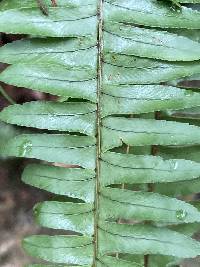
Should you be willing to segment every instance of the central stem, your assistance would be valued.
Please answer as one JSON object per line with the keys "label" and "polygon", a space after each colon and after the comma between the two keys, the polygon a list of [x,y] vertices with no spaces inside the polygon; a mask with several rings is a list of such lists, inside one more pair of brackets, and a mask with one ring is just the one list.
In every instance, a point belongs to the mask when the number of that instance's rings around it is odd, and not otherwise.
{"label": "central stem", "polygon": [[96,137],[97,141],[97,145],[96,166],[96,176],[95,189],[94,216],[95,217],[94,224],[94,247],[95,245],[94,253],[94,257],[93,266],[95,267],[97,266],[98,252],[98,232],[99,210],[99,202],[100,180],[100,169],[101,147],[101,114],[100,110],[101,102],[102,78],[102,67],[103,45],[103,0],[99,0],[98,11],[98,29],[97,44],[98,48],[97,69],[97,125],[96,123],[97,131],[97,135]]}
{"label": "central stem", "polygon": [[149,263],[149,255],[144,255],[144,267],[148,267]]}

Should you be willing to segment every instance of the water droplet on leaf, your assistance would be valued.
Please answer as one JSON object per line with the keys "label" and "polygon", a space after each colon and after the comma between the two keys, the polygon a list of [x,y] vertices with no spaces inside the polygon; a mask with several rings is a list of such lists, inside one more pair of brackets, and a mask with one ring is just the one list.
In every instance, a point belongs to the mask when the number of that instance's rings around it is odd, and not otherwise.
{"label": "water droplet on leaf", "polygon": [[176,212],[176,217],[180,220],[184,220],[186,218],[187,214],[188,213],[184,210],[179,210],[177,211]]}
{"label": "water droplet on leaf", "polygon": [[173,164],[172,169],[175,170],[178,168],[178,162],[177,161],[173,162]]}
{"label": "water droplet on leaf", "polygon": [[175,171],[178,167],[178,162],[175,162],[174,167],[174,169]]}
{"label": "water droplet on leaf", "polygon": [[175,170],[178,168],[178,162],[173,160],[170,162],[170,170],[174,171]]}

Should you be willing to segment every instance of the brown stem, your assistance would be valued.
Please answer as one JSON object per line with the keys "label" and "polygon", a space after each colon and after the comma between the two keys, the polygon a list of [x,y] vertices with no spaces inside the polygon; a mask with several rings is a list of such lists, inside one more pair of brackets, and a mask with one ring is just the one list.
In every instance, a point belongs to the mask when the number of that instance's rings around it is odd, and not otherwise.
{"label": "brown stem", "polygon": [[98,11],[99,9],[98,16],[98,46],[97,44],[98,50],[98,54],[97,75],[97,125],[96,123],[97,131],[97,142],[96,163],[96,169],[95,190],[95,196],[94,207],[95,211],[94,218],[94,252],[93,267],[97,267],[98,252],[99,248],[98,239],[98,232],[99,210],[99,202],[100,180],[100,160],[99,160],[101,156],[101,127],[100,129],[101,121],[101,100],[102,78],[102,66],[103,44],[103,0],[100,0],[99,2]]}
{"label": "brown stem", "polygon": [[149,255],[144,255],[144,267],[148,267],[149,263]]}

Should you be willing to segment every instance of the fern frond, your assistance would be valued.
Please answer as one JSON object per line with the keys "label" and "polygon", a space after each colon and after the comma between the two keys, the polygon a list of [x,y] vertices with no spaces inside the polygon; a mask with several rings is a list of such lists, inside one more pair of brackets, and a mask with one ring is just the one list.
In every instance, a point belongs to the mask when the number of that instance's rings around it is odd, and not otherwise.
{"label": "fern frond", "polygon": [[[1,155],[39,159],[40,163],[27,165],[21,178],[25,183],[58,195],[64,196],[64,200],[48,201],[36,204],[34,213],[37,223],[44,227],[72,232],[72,234],[50,236],[42,235],[27,237],[22,244],[29,254],[48,263],[29,265],[29,267],[63,267],[67,266],[100,267],[159,267],[174,263],[179,264],[183,258],[191,258],[200,255],[200,243],[191,237],[194,232],[199,230],[200,210],[197,203],[188,203],[175,197],[198,192],[200,172],[199,151],[200,139],[199,116],[200,96],[198,88],[183,87],[179,82],[192,79],[198,80],[200,72],[200,48],[198,32],[200,28],[200,12],[182,5],[181,10],[174,10],[168,2],[151,0],[103,0],[57,0],[57,6],[51,7],[51,1],[44,1],[48,8],[48,16],[44,16],[39,9],[36,1],[3,0],[0,4],[0,27],[2,32],[29,34],[25,39],[0,47],[0,61],[10,64],[0,75],[0,81],[20,87],[24,87],[61,97],[54,101],[39,101],[9,106],[1,112],[0,119],[7,123],[40,129],[40,133],[31,133],[18,135],[2,144],[0,148]],[[198,0],[183,0],[179,3],[199,3]]]}

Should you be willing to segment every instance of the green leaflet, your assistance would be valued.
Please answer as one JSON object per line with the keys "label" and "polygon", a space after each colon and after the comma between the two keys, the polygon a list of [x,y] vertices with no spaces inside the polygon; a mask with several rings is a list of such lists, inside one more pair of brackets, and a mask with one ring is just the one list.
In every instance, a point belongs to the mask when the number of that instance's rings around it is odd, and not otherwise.
{"label": "green leaflet", "polygon": [[117,53],[121,54],[138,56],[142,57],[153,58],[171,61],[185,61],[200,60],[200,44],[189,39],[178,35],[166,32],[143,28],[135,27],[131,25],[127,25],[120,23],[107,22],[105,25],[104,42],[105,52]]}
{"label": "green leaflet", "polygon": [[12,43],[5,45],[0,48],[0,58],[1,62],[13,64],[20,63],[30,63],[30,64],[34,62],[38,64],[46,63],[56,65],[60,64],[67,67],[76,67],[80,66],[85,67],[92,67],[96,68],[96,62],[97,60],[96,55],[97,51],[96,46],[96,39],[91,36],[86,37],[72,38],[66,38],[62,39],[58,38],[49,38],[41,39],[33,38],[16,41]]}
{"label": "green leaflet", "polygon": [[[181,224],[167,225],[166,223],[166,226],[172,230],[176,231],[185,235],[192,236],[200,230],[200,226],[199,223],[190,223],[186,224]],[[193,202],[190,203],[199,210],[199,202],[197,201],[195,201]]]}
{"label": "green leaflet", "polygon": [[[177,267],[176,264],[178,264],[182,261],[180,259],[170,256],[152,255],[149,258],[149,267],[162,267],[160,266],[167,267]],[[137,255],[125,254],[127,255],[122,255],[123,259],[129,260],[131,261],[135,261],[143,263],[144,261],[143,256]],[[173,263],[171,266],[170,264],[173,262]],[[176,262],[175,260],[176,258]]]}
{"label": "green leaflet", "polygon": [[200,150],[199,152],[200,146],[190,145],[192,146],[183,147],[185,146],[175,147],[159,147],[158,151],[159,155],[167,159],[172,158],[186,159],[198,162],[200,162]]}
{"label": "green leaflet", "polygon": [[[36,1],[32,0],[25,0],[22,2],[19,0],[12,0],[8,2],[4,1],[2,1],[1,5],[1,9],[4,10],[9,9],[22,7],[26,8],[37,7],[38,9],[38,5]],[[72,7],[70,8],[77,7],[86,6],[88,5],[95,4],[97,3],[93,1],[95,0],[60,0],[58,1],[57,2],[57,6],[62,7]],[[48,7],[52,7],[52,4],[50,0],[46,0],[45,3]]]}
{"label": "green leaflet", "polygon": [[180,259],[169,256],[163,256],[155,255],[157,256],[152,255],[149,259],[149,267],[158,267],[162,266],[169,267],[175,267],[180,266],[178,265],[182,263],[182,260]]}
{"label": "green leaflet", "polygon": [[142,265],[135,263],[132,261],[131,262],[115,258],[116,257],[109,257],[103,256],[102,258],[98,259],[97,266],[98,267],[112,267],[114,263],[114,266],[119,267],[142,267]]}
{"label": "green leaflet", "polygon": [[68,196],[74,198],[78,198],[83,200],[87,202],[94,202],[94,193],[93,193],[95,185],[94,182],[95,172],[91,170],[79,168],[69,168],[64,168],[53,166],[44,165],[36,164],[31,164],[26,167],[22,175],[22,179],[25,183],[36,187],[59,195]]}
{"label": "green leaflet", "polygon": [[183,258],[196,257],[199,253],[200,248],[200,244],[189,237],[167,229],[163,228],[154,227],[146,225],[130,225],[111,223],[101,223],[99,230],[99,237],[100,251],[102,254],[107,253],[116,253],[145,254],[154,254],[171,255],[177,257]]}
{"label": "green leaflet", "polygon": [[96,109],[96,105],[91,104],[87,103],[62,103],[43,101],[38,101],[36,102],[32,102],[26,103],[22,105],[12,105],[3,110],[0,115],[0,119],[8,123],[20,125],[20,126],[33,127],[43,129],[65,131],[74,132],[78,132],[89,135],[95,136],[95,123],[96,115],[95,113]]}
{"label": "green leaflet", "polygon": [[200,66],[199,62],[172,62],[160,61],[153,59],[149,59],[132,56],[122,55],[114,53],[105,53],[104,60],[105,64],[104,65],[104,84],[121,84],[157,84],[161,82],[165,82],[181,78],[190,76],[196,73],[196,74],[200,73]]}
{"label": "green leaflet", "polygon": [[169,31],[178,35],[186,37],[194,41],[199,42],[200,42],[199,28],[198,30],[179,29],[172,29],[172,30],[170,29]]}
{"label": "green leaflet", "polygon": [[102,138],[102,148],[103,152],[113,148],[121,146],[124,143],[128,145],[144,146],[147,145],[180,145],[199,144],[200,142],[199,138],[200,134],[200,128],[192,125],[174,122],[160,121],[153,120],[149,119],[144,119],[116,118],[107,118],[103,119]]}
{"label": "green leaflet", "polygon": [[[63,67],[56,65],[29,65],[19,64],[21,65],[15,65],[8,67],[5,71],[0,74],[0,80],[3,82],[22,87],[26,87],[32,89],[64,97],[68,96],[76,98],[81,96],[83,98],[91,100],[92,102],[96,102],[96,75],[93,69],[79,69],[63,70]],[[123,84],[140,84],[157,83],[192,75],[196,73],[200,73],[200,65],[194,63],[182,64],[158,62],[144,59],[144,60],[133,57],[134,63],[133,68],[126,68],[114,66],[106,64],[104,68],[105,72],[104,76],[105,78],[105,83],[110,84],[116,83]],[[114,55],[116,59],[120,59],[120,56]],[[141,65],[146,64],[146,69]],[[159,77],[157,74],[159,71]]]}
{"label": "green leaflet", "polygon": [[8,67],[5,71],[0,74],[0,80],[9,84],[22,87],[26,87],[31,89],[53,94],[53,95],[74,97],[75,98],[80,98],[80,97],[96,102],[96,71],[92,68],[65,68],[61,65],[56,65],[43,63],[43,64],[28,65],[26,64],[15,64]]}
{"label": "green leaflet", "polygon": [[94,224],[93,220],[94,220],[93,208],[91,204],[72,203],[64,202],[60,202],[50,201],[48,202],[44,202],[36,205],[34,209],[36,220],[39,224],[45,227],[56,229],[63,229],[81,233],[88,235],[93,235],[94,228]]}
{"label": "green leaflet", "polygon": [[188,181],[178,182],[170,184],[166,183],[160,184],[155,186],[155,191],[165,195],[172,196],[182,196],[191,194],[195,193],[199,193],[200,179],[198,178],[193,180],[192,179],[189,183]]}
{"label": "green leaflet", "polygon": [[[177,10],[177,11],[173,10],[169,4],[165,1],[143,0],[132,0],[128,1],[122,0],[107,0],[104,5],[105,19],[112,20],[120,22],[137,24],[142,25],[154,27],[167,28],[177,28],[200,29],[200,13],[189,8],[184,7],[181,11]],[[194,1],[189,1],[189,0],[185,2],[196,2]]]}
{"label": "green leaflet", "polygon": [[[101,184],[105,186],[105,185],[125,183],[131,184],[138,183],[155,183],[172,182],[188,180],[192,180],[200,176],[200,167],[199,163],[193,161],[177,159],[164,160],[161,157],[137,155],[114,153],[115,152],[107,152],[102,155],[101,170]],[[187,182],[192,184],[190,181]]]}
{"label": "green leaflet", "polygon": [[[200,105],[200,95],[191,91],[177,88],[176,87],[160,85],[126,85],[120,86],[115,85],[105,86],[103,91],[102,100],[101,112],[102,116],[105,116],[113,114],[130,114],[134,113],[137,114],[144,113],[161,110],[172,109],[176,109],[185,108],[191,106]],[[168,111],[172,113],[175,113],[175,111]]]}
{"label": "green leaflet", "polygon": [[200,227],[199,223],[188,223],[190,224],[185,224],[175,225],[169,226],[167,227],[175,231],[192,237],[195,233],[199,232],[200,228]]}
{"label": "green leaflet", "polygon": [[[85,69],[78,69],[65,70],[59,65],[54,65],[57,60],[53,56],[53,63],[51,60],[45,64],[41,64],[41,56],[39,61],[33,56],[39,64],[35,65],[26,65],[22,64],[9,67],[2,73],[0,75],[0,80],[7,83],[19,86],[26,86],[28,88],[61,96],[82,97],[90,100],[96,103],[96,83],[95,78],[96,76],[94,68],[88,67]],[[133,83],[141,83],[145,84],[152,83],[158,83],[162,81],[166,81],[192,75],[200,72],[199,64],[193,63],[189,63],[185,64],[160,62],[148,59],[141,59],[133,57],[123,58],[124,56],[108,54],[105,57],[105,61],[112,64],[120,65],[127,61],[129,68],[123,68],[105,64],[105,82],[109,84],[112,83],[128,84]],[[27,61],[31,60],[25,55]],[[157,74],[159,71],[159,77]]]}
{"label": "green leaflet", "polygon": [[19,2],[19,0],[15,6],[15,0],[10,1],[10,5],[7,5],[7,0],[5,0],[0,3],[0,27],[2,32],[29,34],[40,36],[57,37],[67,37],[84,36],[92,34],[95,32],[97,25],[97,5],[95,5],[96,1],[92,1],[93,5],[85,5],[83,10],[80,5],[75,7],[66,5],[64,6],[53,7],[49,7],[49,12],[48,16],[44,16],[37,6],[37,2],[32,0],[27,7],[27,2],[23,3]]}
{"label": "green leaflet", "polygon": [[[171,229],[184,234],[187,235],[192,236],[200,230],[200,226],[199,223],[190,223],[188,224],[182,224],[169,226],[170,228]],[[200,210],[199,207],[199,202],[194,201],[194,202],[190,203],[199,210]]]}
{"label": "green leaflet", "polygon": [[56,263],[62,263],[77,264],[84,265],[91,264],[93,259],[93,248],[92,239],[88,237],[78,236],[47,236],[41,235],[39,236],[32,236],[24,239],[23,244],[24,249],[28,252],[29,255],[49,261]]}
{"label": "green leaflet", "polygon": [[[143,267],[143,266],[137,263],[131,262],[124,260],[118,259],[114,257],[108,256],[103,256],[102,258],[98,258],[97,261],[97,267],[112,267],[113,265],[113,264],[117,267]],[[27,267],[73,267],[68,265],[66,266],[62,265],[43,265],[39,264],[41,265],[30,265]],[[90,267],[85,265],[82,267]],[[79,267],[81,266],[76,266]]]}
{"label": "green leaflet", "polygon": [[200,214],[196,208],[192,206],[181,201],[163,196],[155,193],[143,192],[136,192],[127,190],[115,189],[102,189],[100,196],[100,214],[101,218],[109,219],[107,218],[118,219],[122,218],[125,219],[130,219],[143,220],[162,221],[174,223],[178,223],[183,222],[187,223],[191,222],[200,221]]}
{"label": "green leaflet", "polygon": [[[160,193],[163,194],[173,196],[187,195],[199,192],[200,180],[198,175],[197,179],[194,179],[190,182],[186,181],[178,182],[170,184],[169,183],[165,183],[161,185],[156,185],[155,190]],[[176,148],[170,147],[165,147],[159,148],[159,153],[162,157],[167,158],[183,158],[194,161],[198,162],[200,161],[199,146],[191,146],[187,147],[180,147]]]}
{"label": "green leaflet", "polygon": [[10,140],[6,144],[2,144],[1,150],[2,156],[11,156],[20,157],[35,158],[43,160],[50,162],[55,162],[60,163],[77,165],[91,169],[95,169],[95,157],[96,151],[95,146],[95,142],[94,138],[82,136],[75,136],[60,134],[23,134],[25,135],[20,135]]}

